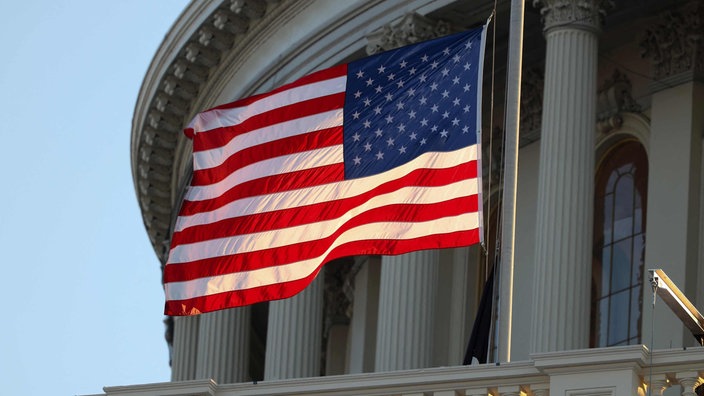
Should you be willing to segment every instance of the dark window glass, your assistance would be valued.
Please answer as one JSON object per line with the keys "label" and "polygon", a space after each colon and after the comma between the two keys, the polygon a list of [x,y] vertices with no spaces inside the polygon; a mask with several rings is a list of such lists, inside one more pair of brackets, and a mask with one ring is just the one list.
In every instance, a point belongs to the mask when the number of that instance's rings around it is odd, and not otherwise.
{"label": "dark window glass", "polygon": [[619,144],[611,150],[602,158],[596,175],[595,192],[594,251],[592,278],[592,307],[590,341],[591,347],[598,347],[636,344],[641,342],[642,285],[645,245],[647,182],[648,173],[646,152],[637,141],[627,141]]}

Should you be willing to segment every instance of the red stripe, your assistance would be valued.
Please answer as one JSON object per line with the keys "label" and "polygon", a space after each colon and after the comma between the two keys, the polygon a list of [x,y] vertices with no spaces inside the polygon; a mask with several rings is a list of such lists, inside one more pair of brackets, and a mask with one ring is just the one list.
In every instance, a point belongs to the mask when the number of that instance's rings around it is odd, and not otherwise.
{"label": "red stripe", "polygon": [[193,148],[194,152],[202,151],[217,148],[224,146],[236,136],[255,130],[280,123],[328,111],[339,109],[344,106],[345,96],[345,92],[337,94],[329,95],[288,105],[255,115],[238,124],[226,127],[212,129],[206,133],[202,133],[196,134],[193,143]]}
{"label": "red stripe", "polygon": [[221,181],[240,168],[263,160],[310,150],[343,144],[343,127],[340,126],[286,138],[247,148],[237,152],[229,157],[222,164],[212,168],[193,171],[192,186],[200,186],[209,185]]}
{"label": "red stripe", "polygon": [[[288,298],[295,295],[304,289],[317,275],[319,271],[315,271],[309,276],[299,280],[242,290],[238,290],[184,300],[167,300],[165,306],[165,314],[173,316],[188,315],[228,308],[235,306],[243,306],[265,301]],[[470,245],[479,242],[479,229],[429,236],[406,240],[369,240],[355,241],[335,248],[326,256],[318,270],[326,263],[338,258],[354,255],[373,254],[402,254],[418,250],[448,248]]]}
{"label": "red stripe", "polygon": [[347,65],[343,64],[313,73],[305,76],[293,82],[266,93],[255,95],[233,102],[218,106],[204,112],[216,109],[227,109],[246,106],[259,100],[283,91],[302,86],[318,82],[343,76],[347,74]]}
{"label": "red stripe", "polygon": [[[411,204],[396,204],[372,209],[350,219],[339,225],[331,235],[322,239],[258,251],[211,258],[185,263],[166,265],[164,272],[164,282],[177,282],[212,276],[276,266],[313,258],[320,256],[346,231],[361,225],[378,222],[402,222],[406,221],[421,222],[478,211],[477,195],[467,196],[438,203],[425,205]],[[359,252],[355,254],[397,254],[392,251]]]}
{"label": "red stripe", "polygon": [[337,218],[353,208],[361,205],[376,196],[393,192],[401,188],[412,186],[420,186],[435,187],[450,184],[465,179],[476,178],[476,160],[471,162],[444,169],[417,169],[402,177],[385,183],[354,197],[328,202],[324,202],[298,207],[263,213],[224,219],[216,222],[189,227],[172,235],[171,248],[184,244],[226,237],[289,227]]}
{"label": "red stripe", "polygon": [[238,199],[292,190],[341,181],[344,177],[344,164],[340,163],[331,165],[256,179],[237,185],[216,198],[199,201],[184,200],[180,211],[179,216],[186,216],[198,213],[212,211]]}

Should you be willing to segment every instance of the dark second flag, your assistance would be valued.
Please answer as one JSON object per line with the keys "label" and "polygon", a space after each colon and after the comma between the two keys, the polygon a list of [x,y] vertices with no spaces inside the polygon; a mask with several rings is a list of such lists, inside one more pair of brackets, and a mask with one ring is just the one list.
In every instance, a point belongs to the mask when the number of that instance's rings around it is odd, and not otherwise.
{"label": "dark second flag", "polygon": [[465,365],[472,364],[473,358],[476,358],[479,363],[486,363],[488,355],[491,334],[493,302],[494,278],[494,268],[485,283],[472,331],[467,347],[463,363]]}

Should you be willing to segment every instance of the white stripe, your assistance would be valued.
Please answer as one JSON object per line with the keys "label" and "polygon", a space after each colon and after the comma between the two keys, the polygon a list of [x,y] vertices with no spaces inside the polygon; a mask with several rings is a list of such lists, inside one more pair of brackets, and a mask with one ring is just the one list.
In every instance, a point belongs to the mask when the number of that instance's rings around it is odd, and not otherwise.
{"label": "white stripe", "polygon": [[225,162],[228,158],[236,153],[253,146],[271,142],[284,138],[295,136],[343,125],[343,109],[337,109],[276,124],[270,125],[236,136],[224,146],[207,150],[195,152],[193,154],[194,170],[199,170],[213,168],[218,166]]}
{"label": "white stripe", "polygon": [[433,234],[449,233],[459,231],[477,229],[479,225],[479,218],[478,213],[474,212],[420,223],[400,223],[394,222],[365,224],[347,231],[341,235],[321,256],[293,263],[230,274],[201,278],[189,281],[165,283],[167,300],[181,300],[210,295],[228,291],[249,289],[254,287],[265,286],[305,278],[318,268],[328,253],[338,246],[349,242],[366,239],[410,239]]}
{"label": "white stripe", "polygon": [[[433,187],[405,187],[389,193],[376,196],[358,206],[352,208],[338,218],[280,229],[233,236],[180,245],[171,249],[168,264],[176,264],[241,253],[247,253],[317,240],[329,237],[343,225],[352,219],[370,210],[396,204],[431,204],[444,202],[452,199],[477,194],[477,188],[476,179],[466,179],[448,185]],[[394,238],[393,233],[388,233],[388,238]]]}
{"label": "white stripe", "polygon": [[191,201],[198,201],[216,198],[238,185],[255,179],[336,164],[343,162],[343,145],[336,145],[314,150],[263,160],[241,168],[230,174],[224,179],[216,183],[205,186],[190,186],[184,199]]}
{"label": "white stripe", "polygon": [[194,129],[195,133],[206,132],[213,129],[236,125],[251,117],[280,107],[307,100],[343,92],[345,91],[346,81],[346,76],[338,77],[292,88],[263,98],[246,106],[227,109],[214,109],[200,113],[190,122],[189,127]]}
{"label": "white stripe", "polygon": [[[382,184],[402,177],[419,168],[438,169],[449,168],[467,162],[475,160],[477,156],[478,145],[473,145],[452,152],[430,153],[425,153],[412,161],[383,173],[363,178],[349,180],[290,191],[240,199],[209,212],[204,212],[178,218],[175,227],[175,232],[181,231],[192,226],[207,224],[229,218],[304,206],[312,204],[353,197],[375,188]],[[221,186],[224,192],[231,187]]]}

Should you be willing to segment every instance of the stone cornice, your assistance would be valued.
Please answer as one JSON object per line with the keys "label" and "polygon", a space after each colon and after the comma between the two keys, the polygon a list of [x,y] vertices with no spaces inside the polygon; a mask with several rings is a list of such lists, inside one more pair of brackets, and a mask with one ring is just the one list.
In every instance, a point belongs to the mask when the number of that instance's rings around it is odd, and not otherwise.
{"label": "stone cornice", "polygon": [[214,0],[201,2],[193,2],[186,8],[165,38],[148,70],[136,104],[132,127],[131,144],[131,157],[133,177],[138,201],[149,238],[163,264],[168,248],[167,244],[174,208],[180,197],[176,196],[181,184],[174,175],[180,168],[174,166],[175,154],[182,139],[181,129],[192,114],[192,105],[213,68],[218,65],[223,54],[231,49],[237,40],[248,40],[247,34],[252,25],[269,13],[276,13],[279,0],[260,1],[256,0]]}
{"label": "stone cornice", "polygon": [[621,367],[632,367],[638,369],[647,366],[649,351],[644,345],[630,345],[626,346],[605,348],[596,348],[577,350],[573,350],[568,353],[564,351],[554,352],[537,353],[531,354],[531,358],[534,362],[535,367],[542,372],[554,374],[556,373],[585,372],[603,369],[606,365],[615,369]]}
{"label": "stone cornice", "polygon": [[603,24],[606,10],[613,7],[613,1],[609,0],[533,0],[533,5],[540,8],[541,15],[542,15],[546,33],[558,28],[583,29],[598,32]]}

